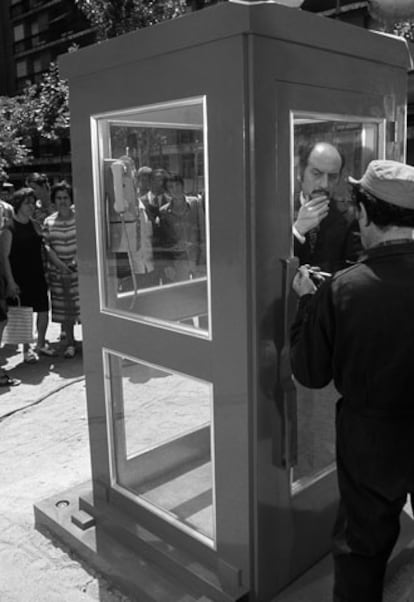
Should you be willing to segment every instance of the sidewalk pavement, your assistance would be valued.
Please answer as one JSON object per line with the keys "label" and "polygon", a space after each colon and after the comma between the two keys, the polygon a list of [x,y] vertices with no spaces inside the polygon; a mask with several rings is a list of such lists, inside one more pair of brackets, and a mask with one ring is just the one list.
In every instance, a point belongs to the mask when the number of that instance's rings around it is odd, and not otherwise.
{"label": "sidewalk pavement", "polygon": [[[53,347],[61,350],[57,358],[42,357],[37,364],[22,364],[22,353],[17,351],[16,347],[6,346],[0,351],[4,367],[23,382],[18,387],[0,388],[0,602],[89,602],[97,600],[101,602],[128,602],[128,598],[122,595],[100,576],[71,557],[70,552],[54,544],[34,529],[33,504],[50,496],[90,479],[90,465],[85,390],[81,348],[74,359],[64,359],[59,341],[59,326],[51,324],[48,333],[48,338]],[[76,338],[81,339],[81,326],[75,328]]]}
{"label": "sidewalk pavement", "polygon": [[[59,327],[52,324],[48,332],[49,342],[61,353],[55,358],[42,357],[37,364],[23,364],[21,351],[6,345],[0,352],[4,367],[23,382],[18,387],[0,388],[0,602],[133,602],[91,569],[72,557],[70,551],[53,542],[34,529],[33,505],[87,481],[91,478],[84,375],[81,348],[73,359],[64,359],[62,353],[64,347],[59,342]],[[385,600],[389,602],[414,602],[413,588],[414,544],[413,539],[406,550],[407,562],[403,562],[388,585]],[[310,602],[330,599],[331,584],[323,581],[332,572],[324,570],[322,581],[315,580],[317,591],[314,596],[306,585],[305,598],[298,596],[299,580],[292,599],[287,591],[281,599]],[[81,327],[76,327],[75,335],[81,340]],[[412,519],[407,507],[405,521]]]}

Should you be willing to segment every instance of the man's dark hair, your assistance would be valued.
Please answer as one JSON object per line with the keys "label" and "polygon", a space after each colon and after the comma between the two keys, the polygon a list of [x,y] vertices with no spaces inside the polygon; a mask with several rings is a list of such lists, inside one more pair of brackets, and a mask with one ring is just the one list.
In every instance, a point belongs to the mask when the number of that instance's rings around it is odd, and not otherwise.
{"label": "man's dark hair", "polygon": [[369,222],[373,222],[379,229],[385,229],[390,226],[396,226],[401,227],[414,228],[414,210],[404,208],[382,200],[369,193],[359,184],[354,184],[351,191],[352,199],[358,208],[364,204]]}
{"label": "man's dark hair", "polygon": [[341,173],[345,165],[345,156],[337,146],[328,141],[318,140],[319,141],[309,143],[305,143],[299,146],[297,153],[298,153],[299,163],[299,170],[302,177],[304,171],[308,164],[309,157],[312,152],[317,145],[321,143],[328,144],[336,149],[340,156],[341,160],[341,166],[340,171]]}
{"label": "man's dark hair", "polygon": [[[152,168],[148,166],[141,166],[137,171],[136,175],[137,175],[138,178],[143,175],[152,176],[153,172]],[[130,159],[129,156],[128,159]]]}
{"label": "man's dark hair", "polygon": [[31,182],[35,183],[39,185],[47,184],[48,180],[47,175],[43,173],[36,172],[32,172],[34,173],[28,175],[26,179],[27,184],[30,184]]}

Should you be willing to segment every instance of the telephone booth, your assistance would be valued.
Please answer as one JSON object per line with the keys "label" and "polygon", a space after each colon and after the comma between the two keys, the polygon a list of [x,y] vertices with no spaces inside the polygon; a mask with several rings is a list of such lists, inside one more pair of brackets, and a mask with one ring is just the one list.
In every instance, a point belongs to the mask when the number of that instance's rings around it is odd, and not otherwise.
{"label": "telephone booth", "polygon": [[[408,54],[404,42],[276,4],[228,2],[62,56],[61,74],[69,80],[73,168],[92,478],[88,491],[79,496],[79,508],[93,518],[97,552],[104,532],[136,553],[136,571],[146,562],[159,574],[152,600],[200,600],[269,602],[328,552],[338,496],[334,455],[335,388],[311,390],[298,386],[289,371],[288,326],[296,303],[289,286],[297,265],[293,252],[292,226],[301,180],[300,150],[303,145],[323,140],[337,147],[345,159],[334,196],[342,212],[352,211],[346,177],[360,177],[371,158],[404,159]],[[188,595],[165,594],[163,587],[170,577]],[[165,173],[176,175],[165,185]]]}

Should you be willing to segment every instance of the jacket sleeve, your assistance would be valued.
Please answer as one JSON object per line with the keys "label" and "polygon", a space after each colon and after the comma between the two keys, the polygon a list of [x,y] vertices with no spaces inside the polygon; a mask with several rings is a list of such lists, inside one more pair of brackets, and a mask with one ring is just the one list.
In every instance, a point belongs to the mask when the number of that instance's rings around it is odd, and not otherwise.
{"label": "jacket sleeve", "polygon": [[332,365],[334,330],[334,315],[330,282],[326,282],[319,289],[315,295],[305,295],[300,298],[296,317],[292,325],[290,335],[290,347],[292,371],[296,379],[304,386],[311,388],[321,388],[329,384],[333,376]]}

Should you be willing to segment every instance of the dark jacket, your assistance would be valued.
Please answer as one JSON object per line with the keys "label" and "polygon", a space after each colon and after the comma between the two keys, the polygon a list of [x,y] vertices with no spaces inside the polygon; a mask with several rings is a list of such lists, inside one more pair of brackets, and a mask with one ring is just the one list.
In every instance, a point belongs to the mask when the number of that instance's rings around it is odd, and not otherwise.
{"label": "dark jacket", "polygon": [[302,244],[294,237],[294,254],[299,260],[299,264],[309,264],[313,266],[318,266],[323,270],[332,273],[346,267],[357,259],[361,250],[361,246],[359,229],[357,221],[348,212],[340,210],[336,201],[331,199],[328,215],[321,223],[316,236],[316,243],[312,251],[310,246],[309,233],[305,237],[306,241]]}
{"label": "dark jacket", "polygon": [[299,382],[308,387],[315,388],[323,387],[333,379],[337,389],[342,396],[340,418],[337,425],[337,445],[341,455],[345,453],[356,475],[365,482],[381,488],[385,496],[399,495],[414,485],[414,241],[404,243],[380,245],[369,250],[357,264],[336,274],[330,281],[324,283],[315,295],[307,295],[301,298],[296,319],[291,329],[291,360],[293,373]]}

